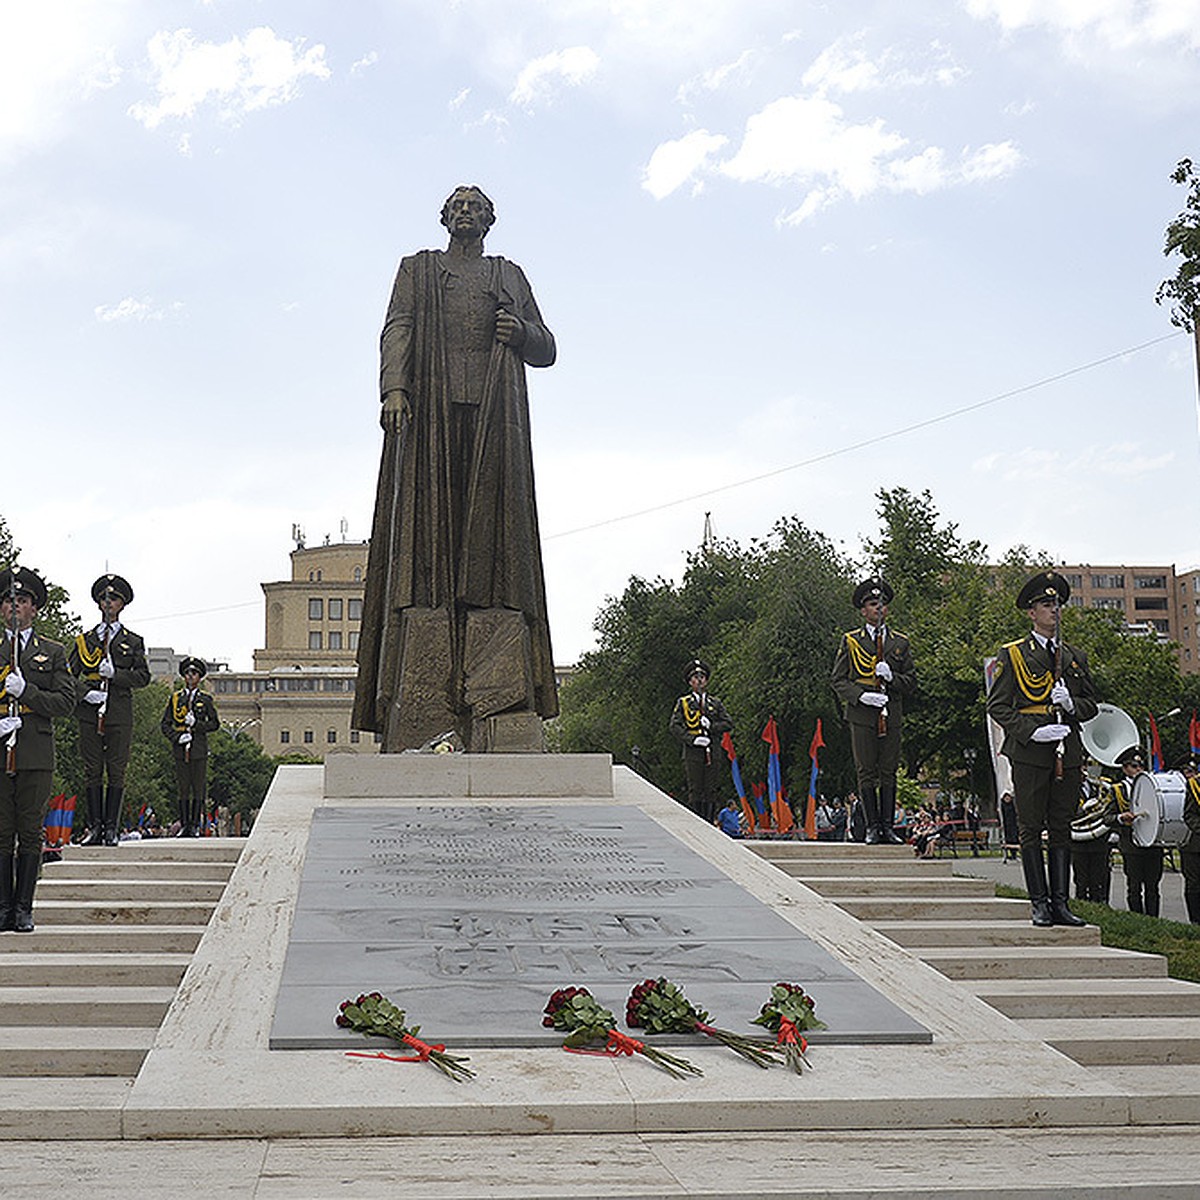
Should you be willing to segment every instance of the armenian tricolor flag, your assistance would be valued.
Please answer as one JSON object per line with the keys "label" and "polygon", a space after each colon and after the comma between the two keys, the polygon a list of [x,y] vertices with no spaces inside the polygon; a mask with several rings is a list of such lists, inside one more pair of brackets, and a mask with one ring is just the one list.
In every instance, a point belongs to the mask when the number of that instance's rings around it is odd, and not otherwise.
{"label": "armenian tricolor flag", "polygon": [[44,821],[44,840],[47,848],[58,849],[69,844],[72,831],[77,796],[73,795],[69,798],[61,794],[52,798]]}
{"label": "armenian tricolor flag", "polygon": [[1163,757],[1159,733],[1155,719],[1152,713],[1148,715],[1151,734],[1150,765],[1151,772],[1156,774],[1164,772]]}
{"label": "armenian tricolor flag", "polygon": [[816,819],[815,814],[818,774],[819,776],[818,757],[819,749],[825,745],[822,734],[822,720],[818,717],[815,731],[809,750],[811,764],[810,779],[804,827],[807,837],[811,840],[816,840]]}
{"label": "armenian tricolor flag", "polygon": [[721,745],[730,763],[731,775],[740,803],[741,808],[747,822],[747,832],[753,834],[756,829],[755,812],[747,796],[731,734],[727,730],[722,737]]}
{"label": "armenian tricolor flag", "polygon": [[781,771],[780,748],[776,723],[772,715],[763,731],[762,738],[768,745],[768,785],[769,801],[777,833],[787,833],[795,824],[791,809],[784,795]]}

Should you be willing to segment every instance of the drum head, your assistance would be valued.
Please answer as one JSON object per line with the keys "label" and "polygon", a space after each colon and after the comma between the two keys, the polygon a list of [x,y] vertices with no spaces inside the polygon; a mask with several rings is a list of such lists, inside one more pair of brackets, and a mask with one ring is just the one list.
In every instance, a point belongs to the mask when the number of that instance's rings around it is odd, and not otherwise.
{"label": "drum head", "polygon": [[1151,847],[1158,844],[1163,818],[1159,792],[1151,775],[1144,772],[1134,779],[1131,791],[1131,808],[1135,815],[1132,827],[1132,839],[1140,847]]}

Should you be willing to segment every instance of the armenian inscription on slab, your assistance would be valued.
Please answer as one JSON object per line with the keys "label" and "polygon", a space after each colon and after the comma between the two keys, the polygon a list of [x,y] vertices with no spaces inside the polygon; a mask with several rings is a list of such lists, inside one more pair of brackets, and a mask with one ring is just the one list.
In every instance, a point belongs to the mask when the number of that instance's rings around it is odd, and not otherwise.
{"label": "armenian inscription on slab", "polygon": [[828,1030],[812,1035],[815,1042],[929,1042],[928,1032],[887,998],[636,807],[519,805],[469,807],[320,808],[315,811],[270,1042],[272,1049],[342,1047],[359,1040],[333,1024],[341,999],[378,990],[403,1007],[428,1037],[459,1047],[553,1045],[559,1036],[540,1027],[541,1011],[551,991],[569,984],[586,987],[620,1017],[630,988],[645,977],[669,976],[721,1026],[753,1032],[750,1022],[775,981],[796,981],[812,994]]}

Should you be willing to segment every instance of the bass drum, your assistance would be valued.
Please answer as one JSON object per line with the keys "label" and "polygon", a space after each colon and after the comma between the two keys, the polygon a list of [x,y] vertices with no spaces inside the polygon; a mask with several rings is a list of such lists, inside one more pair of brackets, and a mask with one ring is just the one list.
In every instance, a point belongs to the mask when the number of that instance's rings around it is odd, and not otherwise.
{"label": "bass drum", "polygon": [[1187,786],[1185,778],[1178,771],[1154,774],[1142,773],[1133,780],[1131,806],[1135,816],[1132,826],[1132,839],[1140,847],[1179,847],[1186,843],[1190,834],[1183,815]]}

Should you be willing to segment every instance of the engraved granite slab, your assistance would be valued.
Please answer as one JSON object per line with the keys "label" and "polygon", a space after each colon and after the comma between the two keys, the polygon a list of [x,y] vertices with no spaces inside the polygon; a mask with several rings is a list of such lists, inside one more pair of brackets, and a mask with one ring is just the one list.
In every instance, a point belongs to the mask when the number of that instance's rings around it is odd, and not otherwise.
{"label": "engraved granite slab", "polygon": [[638,808],[616,805],[528,805],[316,809],[269,1043],[273,1049],[349,1048],[363,1040],[334,1026],[339,1001],[364,991],[380,991],[401,1006],[427,1037],[459,1047],[554,1045],[562,1036],[540,1028],[541,1011],[552,990],[570,984],[585,986],[621,1019],[628,990],[643,978],[665,975],[681,986],[693,1003],[710,1011],[714,1024],[754,1033],[750,1022],[775,981],[797,981],[813,994],[828,1029],[811,1034],[813,1042],[928,1042],[931,1036],[918,1022]]}

